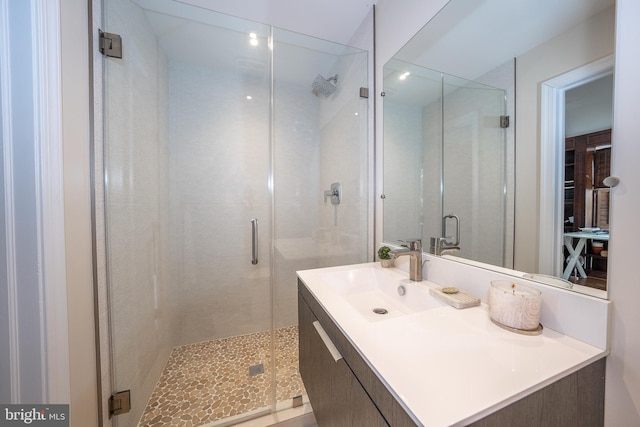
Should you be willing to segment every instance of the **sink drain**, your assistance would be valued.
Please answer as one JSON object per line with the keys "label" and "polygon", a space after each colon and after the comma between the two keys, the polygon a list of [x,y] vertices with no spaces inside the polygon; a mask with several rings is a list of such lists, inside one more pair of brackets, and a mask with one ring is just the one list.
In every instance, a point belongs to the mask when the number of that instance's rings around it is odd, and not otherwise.
{"label": "sink drain", "polygon": [[373,312],[377,314],[383,315],[388,313],[388,310],[387,310],[383,308],[375,308],[374,307]]}

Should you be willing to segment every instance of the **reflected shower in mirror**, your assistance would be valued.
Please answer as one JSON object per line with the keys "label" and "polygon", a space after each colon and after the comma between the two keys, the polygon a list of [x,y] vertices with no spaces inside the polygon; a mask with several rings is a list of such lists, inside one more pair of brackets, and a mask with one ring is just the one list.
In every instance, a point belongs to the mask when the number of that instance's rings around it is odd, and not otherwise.
{"label": "reflected shower in mirror", "polygon": [[[507,0],[452,0],[384,66],[384,219],[383,240],[391,244],[408,237],[421,237],[426,248],[432,237],[445,246],[455,246],[444,255],[462,262],[473,262],[488,268],[508,269],[516,276],[528,275],[534,279],[606,298],[606,257],[593,257],[593,238],[588,240],[575,259],[588,276],[594,261],[599,265],[601,284],[590,286],[577,268],[566,278],[565,270],[572,261],[569,247],[577,248],[578,240],[566,240],[564,225],[564,139],[577,135],[563,113],[585,117],[595,114],[604,114],[609,121],[612,113],[602,113],[606,107],[571,97],[574,90],[612,73],[613,64],[555,86],[550,82],[612,55],[614,48],[614,0],[569,0],[561,3],[551,0],[515,4]],[[553,86],[553,95],[561,99],[559,110],[549,110],[542,92],[547,85]],[[582,129],[581,134],[610,130],[612,126],[592,118],[586,120],[595,127]],[[456,233],[460,235],[459,245],[453,245]],[[611,104],[610,94],[599,96]],[[551,116],[546,129],[540,126]],[[586,184],[585,191],[595,186]],[[589,86],[582,92],[591,93]]]}
{"label": "reflected shower in mirror", "polygon": [[[427,244],[432,237],[437,240],[438,254],[447,253],[466,258],[501,266],[512,261],[512,246],[504,244],[512,237],[512,227],[508,230],[505,218],[507,195],[504,190],[507,186],[505,128],[500,126],[500,119],[505,116],[505,103],[506,91],[399,61],[390,61],[385,68],[384,159],[387,173],[396,170],[405,172],[385,174],[384,237],[389,241],[401,240],[408,236],[418,236]],[[430,220],[439,217],[441,222]]]}

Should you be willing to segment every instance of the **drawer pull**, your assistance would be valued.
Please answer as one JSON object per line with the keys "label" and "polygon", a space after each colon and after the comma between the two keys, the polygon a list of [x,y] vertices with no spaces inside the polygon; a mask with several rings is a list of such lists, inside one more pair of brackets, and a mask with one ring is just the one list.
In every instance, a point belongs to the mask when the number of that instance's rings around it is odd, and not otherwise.
{"label": "drawer pull", "polygon": [[319,321],[314,321],[313,324],[320,337],[336,362],[343,358],[343,357],[321,325]]}

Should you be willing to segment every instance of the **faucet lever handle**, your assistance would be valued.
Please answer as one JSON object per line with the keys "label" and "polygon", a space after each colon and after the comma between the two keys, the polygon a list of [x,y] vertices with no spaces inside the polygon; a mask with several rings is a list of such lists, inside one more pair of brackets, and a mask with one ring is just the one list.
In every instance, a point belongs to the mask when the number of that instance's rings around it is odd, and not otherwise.
{"label": "faucet lever handle", "polygon": [[421,239],[407,239],[405,240],[400,240],[400,242],[405,243],[409,250],[417,251],[421,251],[422,249]]}

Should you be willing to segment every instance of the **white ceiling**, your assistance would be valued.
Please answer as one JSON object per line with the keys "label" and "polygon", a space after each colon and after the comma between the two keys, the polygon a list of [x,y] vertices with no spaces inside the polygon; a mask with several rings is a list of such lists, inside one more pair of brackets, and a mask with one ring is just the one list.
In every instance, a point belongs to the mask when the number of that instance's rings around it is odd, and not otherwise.
{"label": "white ceiling", "polygon": [[[439,76],[431,77],[432,70],[437,70],[472,81],[574,27],[615,4],[615,0],[452,0],[393,57],[403,62],[390,62],[385,65],[385,77],[384,90],[394,98],[413,105],[425,105],[440,97]],[[414,79],[410,86],[395,77],[407,71],[420,78],[419,86],[415,86]]]}
{"label": "white ceiling", "polygon": [[354,34],[371,10],[377,0],[178,0],[185,3],[254,21],[297,32],[342,44],[348,44]]}
{"label": "white ceiling", "polygon": [[[264,82],[269,74],[270,54],[267,41],[272,35],[278,54],[275,58],[279,78],[292,82],[311,84],[316,74],[331,75],[337,57],[359,50],[347,48],[341,40],[349,40],[370,11],[371,1],[349,0],[338,6],[338,0],[320,1],[262,0],[132,0],[142,8],[166,56],[170,60],[226,70],[235,70],[245,76]],[[249,33],[257,33],[259,46],[249,46]],[[275,27],[271,34],[269,24]]]}
{"label": "white ceiling", "polygon": [[616,0],[452,0],[394,57],[407,62],[420,65],[472,80],[501,64],[522,54],[564,32],[613,5]]}

